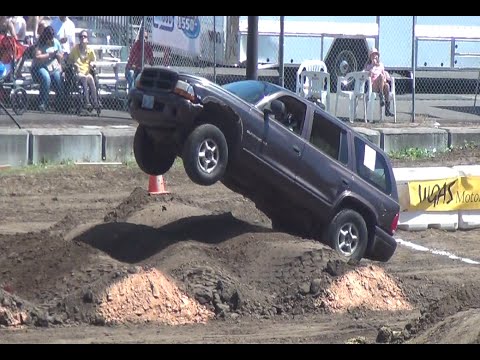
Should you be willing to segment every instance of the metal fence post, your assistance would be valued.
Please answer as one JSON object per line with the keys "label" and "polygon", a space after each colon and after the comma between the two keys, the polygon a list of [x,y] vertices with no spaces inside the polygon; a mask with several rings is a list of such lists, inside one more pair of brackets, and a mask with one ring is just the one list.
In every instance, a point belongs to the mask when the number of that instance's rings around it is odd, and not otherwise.
{"label": "metal fence post", "polygon": [[411,123],[415,122],[415,83],[416,57],[416,45],[417,47],[416,40],[415,30],[416,22],[416,16],[413,16],[412,35],[412,114]]}
{"label": "metal fence post", "polygon": [[217,67],[216,58],[216,44],[217,46],[216,39],[216,16],[213,16],[213,30],[214,34],[213,49],[213,58],[214,62],[213,67],[213,79],[216,84],[216,65]]}
{"label": "metal fence post", "polygon": [[247,64],[246,73],[247,79],[252,80],[258,80],[258,24],[259,16],[248,16],[248,24],[247,47]]}
{"label": "metal fence post", "polygon": [[284,87],[284,16],[280,16],[280,24],[279,45],[279,57],[278,61],[279,67],[279,85],[283,87]]}
{"label": "metal fence post", "polygon": [[142,23],[140,31],[141,38],[142,52],[142,62],[141,60],[142,67],[142,71],[144,67],[145,55],[145,30],[146,16],[143,16]]}

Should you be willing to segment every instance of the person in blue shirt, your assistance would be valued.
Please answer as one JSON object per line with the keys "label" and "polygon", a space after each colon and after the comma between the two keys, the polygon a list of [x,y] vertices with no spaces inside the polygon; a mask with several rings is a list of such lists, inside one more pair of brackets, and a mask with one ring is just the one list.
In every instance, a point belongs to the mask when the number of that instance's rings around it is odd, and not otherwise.
{"label": "person in blue shirt", "polygon": [[33,79],[40,84],[39,105],[39,110],[43,112],[47,110],[49,99],[49,95],[51,84],[53,83],[55,92],[57,96],[57,104],[60,104],[64,97],[64,87],[62,75],[62,64],[63,54],[60,42],[55,38],[54,30],[51,26],[47,26],[39,37],[32,64],[32,70],[31,70]]}

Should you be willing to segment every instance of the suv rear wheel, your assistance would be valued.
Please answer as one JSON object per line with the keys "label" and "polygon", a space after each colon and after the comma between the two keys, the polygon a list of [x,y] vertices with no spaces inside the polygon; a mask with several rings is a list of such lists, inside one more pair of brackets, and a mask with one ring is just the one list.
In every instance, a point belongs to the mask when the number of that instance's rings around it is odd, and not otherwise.
{"label": "suv rear wheel", "polygon": [[155,140],[150,136],[148,134],[144,126],[138,125],[134,138],[134,142],[133,146],[135,159],[140,169],[144,172],[150,175],[162,175],[168,171],[174,163],[176,156],[173,146],[162,144]]}
{"label": "suv rear wheel", "polygon": [[194,182],[200,185],[211,185],[220,180],[224,175],[227,167],[228,159],[228,146],[224,135],[219,128],[211,124],[203,124],[194,129],[188,137],[184,145],[182,156],[185,170],[190,179]]}
{"label": "suv rear wheel", "polygon": [[358,261],[364,257],[367,248],[368,240],[368,232],[366,223],[362,216],[357,212],[351,209],[342,209],[333,219],[327,229],[327,238],[332,248],[335,249],[338,254],[348,260]]}

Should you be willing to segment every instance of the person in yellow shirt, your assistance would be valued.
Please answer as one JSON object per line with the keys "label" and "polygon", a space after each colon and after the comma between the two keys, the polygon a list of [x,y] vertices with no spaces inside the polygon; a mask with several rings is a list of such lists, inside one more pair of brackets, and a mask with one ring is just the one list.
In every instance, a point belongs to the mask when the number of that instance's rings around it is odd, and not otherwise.
{"label": "person in yellow shirt", "polygon": [[[92,105],[98,110],[100,107],[95,81],[91,72],[95,65],[96,58],[95,53],[92,49],[88,47],[88,34],[86,30],[84,30],[79,33],[79,43],[72,50],[69,56],[69,61],[74,67],[77,75],[82,85],[85,98],[85,104],[86,108],[91,109]],[[92,102],[89,101],[91,97]]]}

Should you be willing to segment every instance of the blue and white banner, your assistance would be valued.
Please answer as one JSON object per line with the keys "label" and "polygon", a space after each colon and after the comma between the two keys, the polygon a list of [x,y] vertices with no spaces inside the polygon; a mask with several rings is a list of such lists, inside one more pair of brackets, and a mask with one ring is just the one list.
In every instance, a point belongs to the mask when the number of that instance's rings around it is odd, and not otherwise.
{"label": "blue and white banner", "polygon": [[200,42],[201,24],[198,16],[154,16],[153,19],[152,40],[154,43],[170,47],[176,49],[184,51],[190,54],[197,55],[201,55],[201,46]]}

